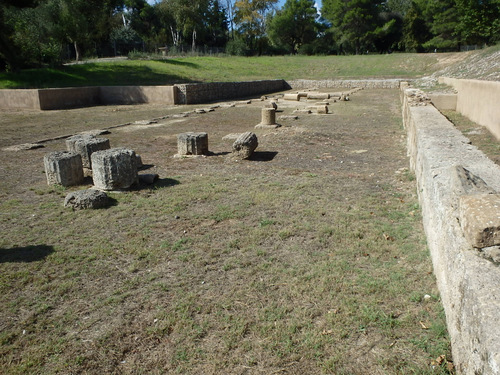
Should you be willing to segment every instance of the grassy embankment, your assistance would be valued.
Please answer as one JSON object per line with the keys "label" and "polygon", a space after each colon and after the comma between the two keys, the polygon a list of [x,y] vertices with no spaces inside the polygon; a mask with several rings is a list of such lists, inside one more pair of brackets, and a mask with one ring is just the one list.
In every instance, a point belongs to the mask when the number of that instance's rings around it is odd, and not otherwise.
{"label": "grassy embankment", "polygon": [[269,79],[297,79],[374,78],[389,78],[393,77],[414,78],[434,72],[437,61],[447,54],[392,54],[390,55],[344,56],[319,56],[314,57],[296,56],[256,57],[190,57],[161,60],[121,60],[113,62],[104,62],[70,65],[57,69],[36,69],[26,70],[16,73],[0,73],[0,89],[17,88],[37,88],[104,85],[163,85],[184,82],[202,82]]}

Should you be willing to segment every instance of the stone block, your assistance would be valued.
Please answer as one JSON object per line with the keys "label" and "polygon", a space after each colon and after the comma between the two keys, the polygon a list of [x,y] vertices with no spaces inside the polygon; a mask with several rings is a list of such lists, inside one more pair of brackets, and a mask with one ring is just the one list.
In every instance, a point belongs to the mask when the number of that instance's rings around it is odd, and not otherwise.
{"label": "stone block", "polygon": [[300,98],[299,94],[285,94],[283,97],[284,100],[297,101],[301,100],[300,99]]}
{"label": "stone block", "polygon": [[309,92],[307,95],[307,99],[310,100],[322,100],[329,99],[331,94],[327,93],[313,92]]}
{"label": "stone block", "polygon": [[97,138],[92,135],[86,134],[72,136],[66,139],[66,146],[68,151],[77,153],[81,155],[83,167],[85,168],[92,169],[91,158],[92,153],[98,151],[110,149],[110,143],[108,139],[104,138]]}
{"label": "stone block", "polygon": [[177,136],[178,142],[178,156],[189,155],[208,155],[208,134],[204,132],[197,132],[199,133],[191,132],[183,133]]}
{"label": "stone block", "polygon": [[233,144],[233,156],[243,159],[248,159],[254,152],[258,145],[258,140],[256,134],[251,132],[245,132],[240,135]]}
{"label": "stone block", "polygon": [[276,125],[276,120],[275,116],[276,110],[273,108],[262,108],[261,115],[261,125]]}
{"label": "stone block", "polygon": [[65,186],[79,185],[84,179],[82,160],[80,155],[76,153],[65,151],[61,152],[53,152],[44,156],[44,163],[47,182],[49,185],[58,184]]}
{"label": "stone block", "polygon": [[461,196],[459,200],[459,218],[461,227],[466,238],[471,245],[476,248],[482,248],[500,245],[500,194],[474,194]]}
{"label": "stone block", "polygon": [[70,207],[77,210],[84,209],[96,209],[105,207],[108,205],[109,201],[107,194],[101,191],[93,189],[86,189],[73,192],[67,195],[64,202],[64,207]]}
{"label": "stone block", "polygon": [[321,105],[317,106],[311,106],[307,107],[307,110],[309,110],[315,113],[322,114],[327,114],[329,113],[328,108],[329,107],[325,105]]}
{"label": "stone block", "polygon": [[121,148],[110,149],[94,152],[91,157],[93,169],[93,177],[94,185],[97,189],[104,190],[116,190],[127,189],[138,182],[137,161],[135,152],[133,150]]}

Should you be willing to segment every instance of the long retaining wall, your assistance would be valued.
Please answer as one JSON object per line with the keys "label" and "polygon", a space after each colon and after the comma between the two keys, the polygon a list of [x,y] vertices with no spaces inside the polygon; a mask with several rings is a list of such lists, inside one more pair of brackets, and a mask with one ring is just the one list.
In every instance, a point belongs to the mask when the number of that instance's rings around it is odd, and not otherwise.
{"label": "long retaining wall", "polygon": [[268,80],[233,82],[224,82],[177,84],[173,86],[112,86],[42,89],[22,90],[0,90],[0,108],[20,108],[48,110],[114,104],[162,103],[167,105],[180,104],[194,104],[207,103],[219,100],[232,99],[272,93],[291,89],[320,88],[389,88],[394,89],[399,87],[401,79],[377,80],[299,80],[287,81],[279,79],[277,80]]}
{"label": "long retaining wall", "polygon": [[[498,290],[500,283],[500,247],[494,246],[480,249],[474,239],[499,239],[500,223],[500,195],[494,193],[500,191],[500,167],[492,162],[427,101],[424,93],[402,86],[403,118],[408,135],[408,150],[411,168],[415,172],[424,225],[439,289],[446,315],[448,329],[451,339],[453,358],[458,374],[500,374],[500,294]],[[493,205],[483,205],[484,199],[493,200]],[[484,226],[470,224],[482,219]]]}
{"label": "long retaining wall", "polygon": [[465,79],[459,79],[444,77],[440,77],[439,82],[452,86],[458,92],[457,96],[456,111],[462,114],[477,123],[486,127],[500,141],[500,82],[496,81],[471,80]]}
{"label": "long retaining wall", "polygon": [[92,106],[106,104],[128,104],[151,103],[160,103],[168,105],[176,104],[176,97],[177,89],[173,86],[103,86],[99,87],[85,87],[63,88],[18,90],[0,90],[0,108],[10,108],[50,110]]}
{"label": "long retaining wall", "polygon": [[326,88],[355,88],[378,89],[383,88],[394,89],[398,89],[403,79],[377,79],[355,80],[310,80],[301,79],[297,80],[291,80],[287,81],[288,85],[293,89],[300,89],[315,88],[319,89]]}
{"label": "long retaining wall", "polygon": [[258,81],[226,82],[200,83],[186,84],[176,84],[175,86],[178,90],[178,100],[177,104],[195,104],[212,102],[218,100],[240,98],[255,95],[271,93],[286,90],[290,88],[286,81],[282,80],[260,80]]}

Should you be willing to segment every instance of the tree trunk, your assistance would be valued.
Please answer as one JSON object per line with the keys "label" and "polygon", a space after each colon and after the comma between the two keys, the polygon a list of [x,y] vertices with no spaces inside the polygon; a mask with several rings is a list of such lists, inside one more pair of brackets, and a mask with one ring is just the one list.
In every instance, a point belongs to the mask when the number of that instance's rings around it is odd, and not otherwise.
{"label": "tree trunk", "polygon": [[196,31],[194,28],[192,35],[192,52],[195,52],[196,46]]}
{"label": "tree trunk", "polygon": [[74,45],[76,57],[76,60],[77,62],[80,61],[81,55],[80,47],[78,45],[76,41],[73,42]]}

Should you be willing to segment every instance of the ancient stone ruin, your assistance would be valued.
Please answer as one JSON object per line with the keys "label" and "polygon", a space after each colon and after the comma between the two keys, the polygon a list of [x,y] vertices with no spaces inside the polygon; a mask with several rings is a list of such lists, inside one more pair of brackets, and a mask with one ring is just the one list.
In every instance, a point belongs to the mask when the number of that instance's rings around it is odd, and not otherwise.
{"label": "ancient stone ruin", "polygon": [[258,145],[258,140],[256,134],[252,132],[245,132],[240,135],[233,144],[233,156],[237,158],[246,159],[250,158],[253,153]]}
{"label": "ancient stone ruin", "polygon": [[96,209],[105,207],[108,205],[109,201],[107,194],[101,191],[93,189],[86,189],[73,192],[67,195],[64,202],[64,206],[72,208],[75,210],[86,209]]}
{"label": "ancient stone ruin", "polygon": [[47,182],[50,185],[59,184],[63,186],[71,186],[80,184],[84,178],[82,160],[81,156],[73,152],[64,151],[60,152],[52,152],[44,156],[44,163]]}
{"label": "ancient stone ruin", "polygon": [[120,190],[127,189],[138,182],[137,161],[136,155],[133,150],[122,148],[113,148],[113,149],[98,151],[92,154],[91,159],[93,170],[93,177],[94,185],[97,189],[104,190]]}
{"label": "ancient stone ruin", "polygon": [[95,136],[88,134],[81,134],[70,137],[66,139],[66,146],[68,151],[77,153],[81,155],[83,167],[90,170],[92,169],[91,158],[92,153],[97,151],[109,149],[110,147],[110,143],[108,139],[102,138],[96,138]]}
{"label": "ancient stone ruin", "polygon": [[280,126],[280,125],[276,123],[276,110],[277,109],[264,107],[261,111],[261,121],[257,126],[256,124],[256,128],[276,128]]}
{"label": "ancient stone ruin", "polygon": [[204,132],[189,132],[185,133],[182,133],[177,136],[177,140],[178,152],[177,156],[193,156],[206,155],[209,153],[208,148],[208,134]]}

